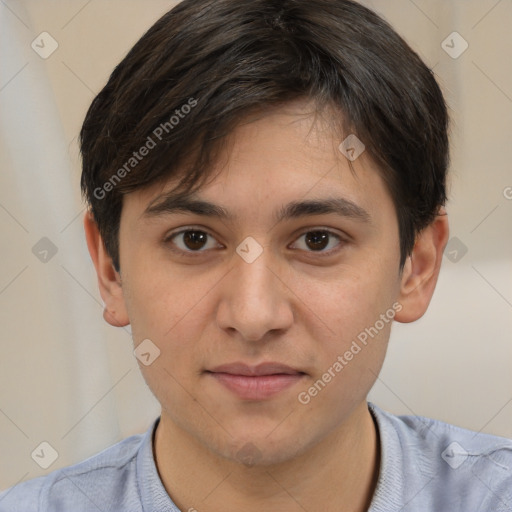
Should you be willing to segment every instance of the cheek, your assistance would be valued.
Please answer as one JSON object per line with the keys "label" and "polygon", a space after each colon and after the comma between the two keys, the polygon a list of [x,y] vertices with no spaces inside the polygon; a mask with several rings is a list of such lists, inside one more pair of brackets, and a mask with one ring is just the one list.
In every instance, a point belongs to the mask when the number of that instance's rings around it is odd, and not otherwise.
{"label": "cheek", "polygon": [[[349,268],[337,270],[337,276],[331,274],[321,280],[294,278],[296,293],[303,303],[302,314],[307,315],[306,325],[314,326],[318,329],[324,331],[324,338],[329,340],[329,344],[341,349],[345,344],[367,328],[374,325],[377,320],[391,308],[398,291],[398,287],[389,269],[379,269],[374,265],[370,265],[366,268],[358,269]],[[380,330],[386,331],[379,323]]]}
{"label": "cheek", "polygon": [[[311,328],[309,335],[315,343],[309,348],[315,352],[311,357],[313,373],[299,398],[299,403],[315,408],[336,410],[341,415],[359,402],[364,400],[379,374],[385,356],[392,323],[396,310],[393,306],[395,300],[396,282],[391,271],[376,263],[361,269],[344,269],[337,279],[327,279],[320,283],[305,283],[300,292],[300,297],[308,297],[302,312],[306,317],[303,323]],[[335,415],[338,422],[340,417]]]}
{"label": "cheek", "polygon": [[212,352],[215,348],[211,334],[214,306],[212,298],[220,276],[203,274],[200,278],[193,279],[185,272],[180,272],[173,268],[163,272],[133,274],[128,289],[128,308],[131,321],[132,333],[135,345],[146,339],[150,339],[156,346],[159,352],[158,358],[148,366],[139,363],[140,370],[149,387],[162,404],[171,404],[187,407],[191,406],[191,396],[196,386],[200,371],[216,357]]}
{"label": "cheek", "polygon": [[219,279],[216,273],[203,274],[199,277],[190,270],[168,265],[156,265],[152,266],[140,264],[135,266],[136,270],[128,273],[130,280],[126,283],[125,300],[132,327],[132,331],[136,342],[147,337],[153,337],[163,346],[168,345],[178,332],[183,332],[185,325],[192,329],[204,318],[203,305],[208,294],[215,286]]}
{"label": "cheek", "polygon": [[392,295],[384,284],[362,277],[343,280],[336,286],[331,285],[318,288],[313,292],[309,287],[309,301],[315,311],[309,313],[305,323],[316,326],[316,331],[309,333],[314,342],[309,348],[315,352],[312,358],[314,370],[297,398],[299,403],[314,410],[329,410],[333,412],[330,420],[333,426],[343,420],[348,411],[364,400],[373,385],[382,366],[386,352],[392,323],[396,311],[393,307]]}

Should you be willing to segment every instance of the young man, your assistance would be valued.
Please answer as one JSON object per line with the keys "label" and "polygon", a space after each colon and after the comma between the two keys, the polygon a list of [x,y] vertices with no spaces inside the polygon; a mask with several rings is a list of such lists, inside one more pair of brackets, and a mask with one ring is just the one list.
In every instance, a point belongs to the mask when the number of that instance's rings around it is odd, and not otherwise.
{"label": "young man", "polygon": [[131,437],[83,462],[17,486],[0,495],[0,511],[147,511],[411,512],[495,512],[512,510],[512,442],[424,418],[392,416],[366,400],[381,368],[393,321],[412,322],[424,315],[435,287],[448,234],[447,216],[443,210],[448,159],[447,114],[444,100],[432,73],[391,27],[371,11],[349,0],[185,0],[159,20],[124,58],[90,108],[80,134],[83,162],[82,187],[91,208],[83,222],[105,307],[104,320],[115,326],[131,325],[136,353],[146,382],[162,406],[161,415],[146,433]]}

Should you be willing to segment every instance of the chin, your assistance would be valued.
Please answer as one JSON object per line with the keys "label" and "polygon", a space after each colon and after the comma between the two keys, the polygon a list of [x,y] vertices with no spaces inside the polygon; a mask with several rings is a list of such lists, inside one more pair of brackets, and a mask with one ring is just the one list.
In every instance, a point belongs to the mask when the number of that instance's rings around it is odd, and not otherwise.
{"label": "chin", "polygon": [[242,438],[230,438],[228,442],[221,446],[214,447],[210,446],[211,449],[224,458],[232,462],[243,465],[248,468],[257,467],[266,467],[278,465],[285,463],[299,456],[307,450],[309,446],[315,444],[312,440],[309,442],[301,440],[298,433],[290,433],[286,435],[282,435],[278,438],[269,439],[268,433],[250,436],[245,432]]}

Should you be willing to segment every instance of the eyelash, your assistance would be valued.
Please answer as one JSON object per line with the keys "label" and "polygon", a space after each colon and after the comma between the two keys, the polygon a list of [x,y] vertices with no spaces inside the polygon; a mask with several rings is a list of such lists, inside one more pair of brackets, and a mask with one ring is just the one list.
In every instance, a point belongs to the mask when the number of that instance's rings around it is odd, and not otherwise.
{"label": "eyelash", "polygon": [[[203,233],[216,240],[214,236],[206,230],[197,228],[186,228],[169,234],[164,240],[164,244],[168,246],[170,250],[180,255],[192,256],[193,257],[199,257],[204,253],[212,249],[202,249],[195,251],[176,248],[172,242],[173,239],[178,236],[188,232],[198,232]],[[322,250],[320,251],[306,251],[307,253],[314,254],[321,257],[326,257],[338,252],[345,243],[348,241],[340,235],[324,228],[311,228],[303,232],[294,240],[296,241],[308,233],[325,233],[332,237],[336,238],[339,242],[335,247],[327,251]]]}

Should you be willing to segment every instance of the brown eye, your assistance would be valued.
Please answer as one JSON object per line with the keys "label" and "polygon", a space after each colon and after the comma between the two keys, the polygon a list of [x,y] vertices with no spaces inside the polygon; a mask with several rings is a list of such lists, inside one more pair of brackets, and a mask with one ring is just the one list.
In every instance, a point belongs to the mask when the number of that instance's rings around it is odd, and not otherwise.
{"label": "brown eye", "polygon": [[214,248],[219,246],[218,242],[209,233],[199,230],[194,230],[190,229],[178,232],[171,235],[167,238],[166,242],[176,247],[172,249],[182,253],[203,252],[206,250]]}
{"label": "brown eye", "polygon": [[307,252],[315,252],[323,254],[329,254],[336,251],[338,246],[342,245],[343,239],[338,235],[330,231],[324,230],[311,230],[301,235],[294,244],[298,248]]}
{"label": "brown eye", "polygon": [[313,232],[309,232],[305,234],[305,242],[308,247],[313,250],[323,250],[328,245],[329,239],[329,235],[327,232],[315,231]]}
{"label": "brown eye", "polygon": [[198,250],[202,248],[205,244],[207,240],[207,234],[203,232],[199,231],[186,231],[183,237],[183,241],[187,248],[194,250]]}

